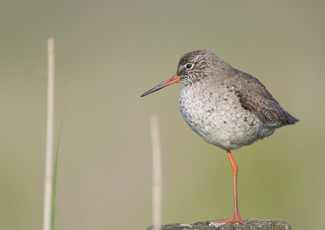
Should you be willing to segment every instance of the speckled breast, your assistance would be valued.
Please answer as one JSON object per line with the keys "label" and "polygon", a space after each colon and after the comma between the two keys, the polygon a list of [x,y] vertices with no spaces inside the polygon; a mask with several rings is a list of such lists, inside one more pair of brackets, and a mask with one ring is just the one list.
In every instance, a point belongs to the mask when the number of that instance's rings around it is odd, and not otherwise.
{"label": "speckled breast", "polygon": [[263,129],[262,125],[257,116],[249,111],[245,110],[241,105],[238,98],[234,93],[230,92],[228,88],[215,88],[210,85],[209,86],[198,83],[193,85],[185,85],[182,90],[179,99],[180,110],[183,117],[187,124],[201,137],[207,142],[226,150],[234,150],[246,145],[250,145],[256,141],[264,138],[259,135]]}

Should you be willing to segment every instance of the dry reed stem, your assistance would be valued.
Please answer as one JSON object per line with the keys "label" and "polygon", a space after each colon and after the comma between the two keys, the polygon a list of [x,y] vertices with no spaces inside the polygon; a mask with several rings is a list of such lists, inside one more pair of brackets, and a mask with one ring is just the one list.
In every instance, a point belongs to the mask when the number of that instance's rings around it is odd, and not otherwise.
{"label": "dry reed stem", "polygon": [[54,41],[52,37],[48,41],[48,83],[47,106],[47,119],[46,142],[46,149],[45,180],[44,197],[43,230],[50,230],[51,226],[51,207],[52,193],[53,171],[53,163],[54,131]]}
{"label": "dry reed stem", "polygon": [[152,141],[153,163],[153,216],[153,223],[155,227],[156,230],[160,230],[161,223],[162,203],[162,177],[161,156],[161,149],[159,133],[159,125],[158,116],[156,115],[152,115],[151,118],[151,133]]}

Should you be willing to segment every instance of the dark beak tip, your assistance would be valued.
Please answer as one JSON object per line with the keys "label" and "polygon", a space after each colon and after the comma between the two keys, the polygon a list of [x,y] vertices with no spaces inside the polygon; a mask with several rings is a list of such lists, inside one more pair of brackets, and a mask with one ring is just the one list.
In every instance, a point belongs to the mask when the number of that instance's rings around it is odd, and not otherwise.
{"label": "dark beak tip", "polygon": [[142,96],[139,97],[144,97],[150,94],[152,92],[147,92],[149,91],[146,92],[140,95]]}

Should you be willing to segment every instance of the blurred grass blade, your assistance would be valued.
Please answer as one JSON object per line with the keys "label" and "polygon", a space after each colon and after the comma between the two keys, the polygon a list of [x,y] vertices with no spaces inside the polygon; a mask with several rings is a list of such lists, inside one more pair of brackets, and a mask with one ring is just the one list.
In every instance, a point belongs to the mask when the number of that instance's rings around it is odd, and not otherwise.
{"label": "blurred grass blade", "polygon": [[52,192],[51,209],[51,230],[54,230],[55,220],[55,212],[56,194],[56,190],[57,172],[58,157],[60,141],[62,126],[64,118],[65,110],[64,111],[61,118],[59,133],[58,138],[56,150],[55,163],[54,161],[53,177]]}
{"label": "blurred grass blade", "polygon": [[48,41],[48,77],[47,100],[47,111],[46,144],[45,172],[44,196],[43,230],[50,230],[51,220],[51,205],[52,195],[53,173],[53,147],[54,125],[54,41],[52,37]]}
{"label": "blurred grass blade", "polygon": [[159,125],[158,116],[156,115],[152,115],[151,118],[151,131],[152,141],[153,163],[153,191],[152,189],[153,195],[153,219],[154,229],[156,230],[160,230],[161,225],[162,205],[162,176],[161,155],[161,148],[159,132]]}

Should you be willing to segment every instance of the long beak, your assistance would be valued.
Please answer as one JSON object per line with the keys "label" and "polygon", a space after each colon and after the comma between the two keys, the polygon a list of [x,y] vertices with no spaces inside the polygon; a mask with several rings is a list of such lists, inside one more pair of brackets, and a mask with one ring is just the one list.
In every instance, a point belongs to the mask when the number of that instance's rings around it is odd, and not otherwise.
{"label": "long beak", "polygon": [[159,90],[165,87],[174,83],[179,82],[179,81],[181,77],[182,76],[176,75],[173,76],[160,84],[146,92],[141,95],[141,97],[143,97],[154,92]]}

